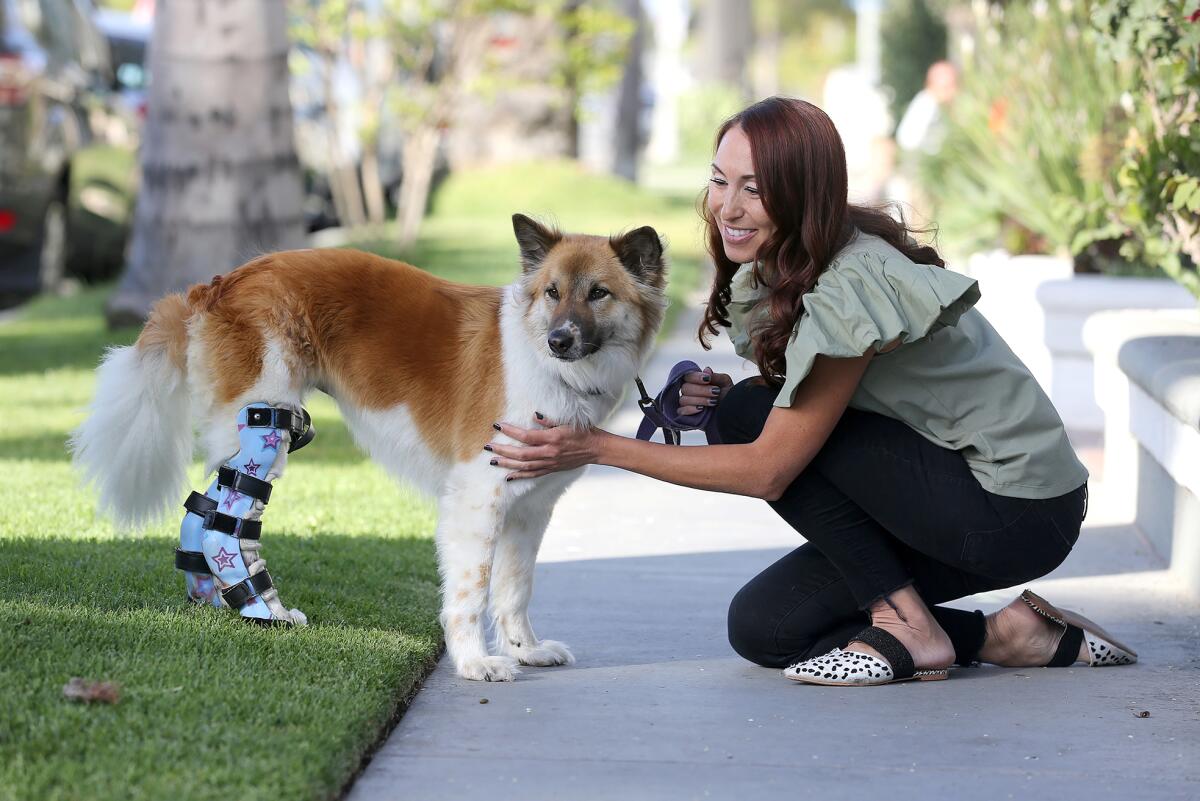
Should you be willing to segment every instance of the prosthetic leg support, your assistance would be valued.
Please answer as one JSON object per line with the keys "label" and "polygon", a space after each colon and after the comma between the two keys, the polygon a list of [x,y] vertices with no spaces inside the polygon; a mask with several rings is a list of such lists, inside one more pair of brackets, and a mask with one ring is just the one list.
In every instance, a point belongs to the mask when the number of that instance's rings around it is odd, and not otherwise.
{"label": "prosthetic leg support", "polygon": [[243,618],[266,624],[307,623],[303,614],[296,609],[288,610],[280,602],[264,562],[259,556],[261,529],[260,517],[271,494],[272,483],[282,472],[286,458],[279,452],[282,445],[289,453],[310,442],[315,434],[308,412],[256,403],[241,409],[237,418],[241,449],[218,470],[217,478],[203,495],[193,492],[184,504],[188,512],[181,526],[180,547],[176,553],[176,566],[184,571],[189,600],[237,609]]}

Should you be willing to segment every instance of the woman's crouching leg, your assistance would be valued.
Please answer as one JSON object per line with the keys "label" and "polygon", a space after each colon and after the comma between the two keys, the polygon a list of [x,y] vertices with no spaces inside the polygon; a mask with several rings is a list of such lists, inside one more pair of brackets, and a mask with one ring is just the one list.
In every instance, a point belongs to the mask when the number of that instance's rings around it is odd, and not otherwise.
{"label": "woman's crouching leg", "polygon": [[858,608],[841,575],[812,544],[804,544],[768,567],[744,586],[731,601],[728,617],[728,635],[731,646],[743,658],[765,667],[783,667],[844,645],[869,622],[868,616]]}

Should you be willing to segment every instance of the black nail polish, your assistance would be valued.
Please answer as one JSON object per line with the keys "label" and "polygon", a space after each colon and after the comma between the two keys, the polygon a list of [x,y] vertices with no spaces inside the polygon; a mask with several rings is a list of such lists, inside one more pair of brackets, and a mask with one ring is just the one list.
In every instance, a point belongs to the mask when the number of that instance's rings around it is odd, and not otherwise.
{"label": "black nail polish", "polygon": [[711,382],[711,376],[707,374],[706,374],[704,375],[703,376],[703,380],[706,384],[707,383]]}
{"label": "black nail polish", "polygon": [[489,452],[493,450],[492,446],[489,444],[485,444],[483,447],[484,450]]}
{"label": "black nail polish", "polygon": [[498,431],[502,430],[501,429],[501,426],[497,423],[493,423],[493,428]]}
{"label": "black nail polish", "polygon": [[539,412],[535,412],[535,414],[538,420],[543,420],[545,419],[543,414]]}
{"label": "black nail polish", "polygon": [[720,395],[721,391],[721,387],[712,387],[711,390],[711,394],[715,396]]}
{"label": "black nail polish", "polygon": [[498,464],[498,459],[491,459],[489,463],[489,464],[493,466],[497,466]]}
{"label": "black nail polish", "polygon": [[513,481],[512,476],[506,476],[506,481]]}

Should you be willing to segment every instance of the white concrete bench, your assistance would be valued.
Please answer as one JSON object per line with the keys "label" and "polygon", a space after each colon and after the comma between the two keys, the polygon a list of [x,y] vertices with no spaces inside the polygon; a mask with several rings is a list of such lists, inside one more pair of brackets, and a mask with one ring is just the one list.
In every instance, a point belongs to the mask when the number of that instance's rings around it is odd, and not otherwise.
{"label": "white concrete bench", "polygon": [[1103,491],[1111,496],[1104,500],[1137,525],[1162,557],[1170,562],[1172,572],[1195,593],[1200,596],[1200,311],[1192,310],[1102,312],[1094,315],[1084,324],[1083,340],[1093,357],[1096,399],[1104,415],[1105,446]]}

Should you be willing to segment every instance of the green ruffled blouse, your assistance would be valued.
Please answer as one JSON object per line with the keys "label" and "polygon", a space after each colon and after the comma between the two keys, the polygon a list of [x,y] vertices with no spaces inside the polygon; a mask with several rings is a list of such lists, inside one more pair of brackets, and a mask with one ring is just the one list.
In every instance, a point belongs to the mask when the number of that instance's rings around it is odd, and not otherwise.
{"label": "green ruffled blouse", "polygon": [[[802,380],[808,375],[817,355],[846,358],[876,351],[848,405],[900,420],[937,445],[961,451],[982,488],[997,495],[1035,499],[1058,497],[1081,486],[1089,476],[1070,444],[1057,411],[1030,372],[974,306],[981,296],[976,281],[951,270],[915,263],[878,237],[859,233],[836,256],[804,299],[804,308],[785,353],[786,377],[774,405],[789,407]],[[736,273],[731,284],[730,337],[739,355],[753,360],[751,332],[765,309],[755,308],[767,291],[755,285],[750,263]],[[897,339],[903,344],[883,354],[877,351]]]}

